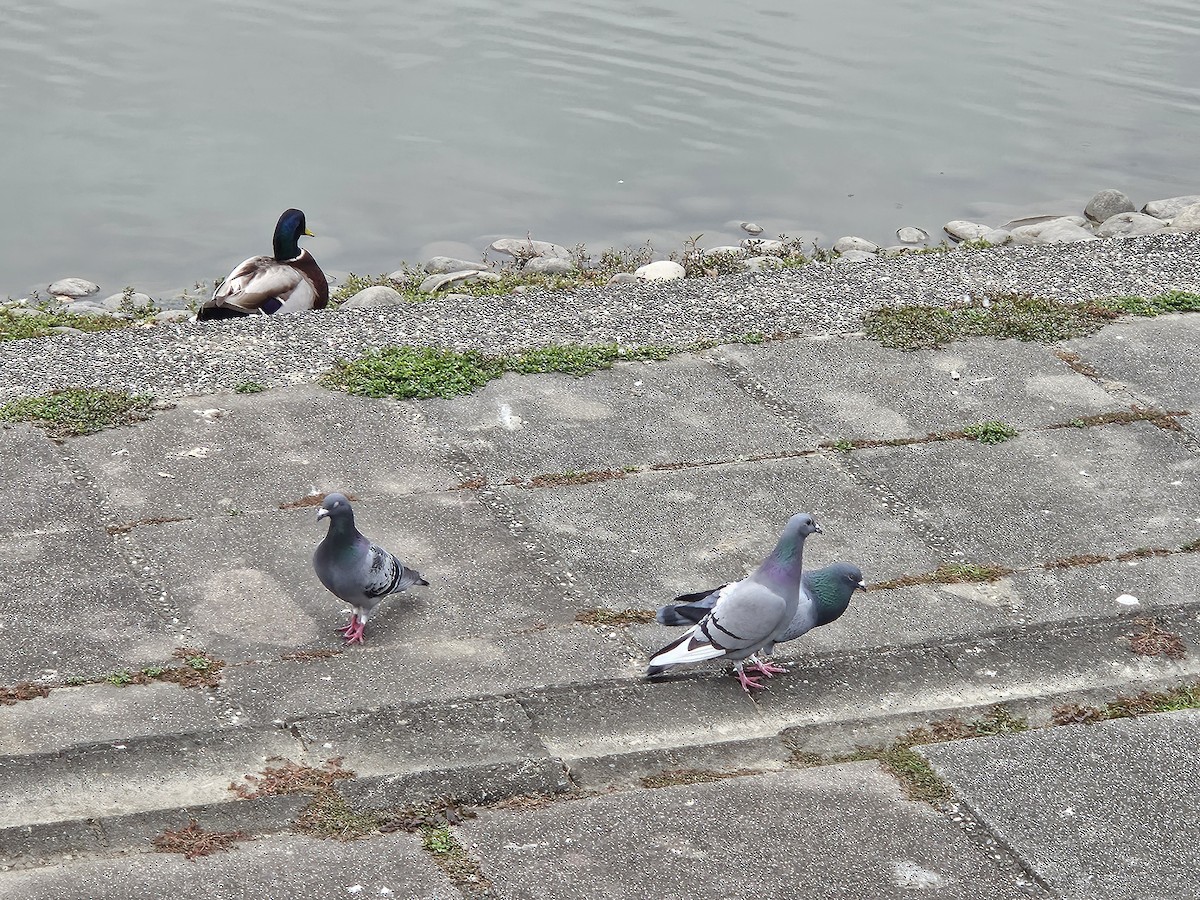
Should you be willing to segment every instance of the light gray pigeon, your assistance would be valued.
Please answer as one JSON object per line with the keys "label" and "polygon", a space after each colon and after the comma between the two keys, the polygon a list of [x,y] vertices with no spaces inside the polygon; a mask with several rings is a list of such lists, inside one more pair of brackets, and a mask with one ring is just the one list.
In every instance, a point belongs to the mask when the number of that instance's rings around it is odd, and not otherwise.
{"label": "light gray pigeon", "polygon": [[809,514],[799,513],[789,519],[774,550],[752,574],[717,590],[712,608],[701,620],[678,639],[655,653],[649,661],[648,676],[653,677],[673,666],[721,658],[732,661],[740,683],[746,692],[764,686],[744,673],[744,661],[766,647],[773,647],[790,626],[799,604],[804,540],[811,534],[821,532],[821,528]]}
{"label": "light gray pigeon", "polygon": [[353,607],[350,622],[340,630],[348,643],[363,643],[365,627],[369,614],[387,596],[413,586],[428,584],[418,572],[407,567],[393,554],[373,543],[356,529],[350,501],[340,493],[327,494],[317,513],[317,519],[330,518],[328,533],[314,551],[313,563],[317,576],[325,587]]}
{"label": "light gray pigeon", "polygon": [[[859,567],[847,562],[839,562],[824,568],[804,572],[801,581],[800,599],[794,616],[783,634],[777,638],[776,643],[783,643],[796,639],[814,628],[833,622],[845,612],[855,591],[866,587]],[[715,605],[719,594],[727,585],[720,588],[686,594],[676,598],[674,602],[659,608],[656,618],[660,624],[671,626],[693,625],[701,621]],[[768,662],[773,646],[765,645],[762,650],[749,658],[752,664],[746,668],[768,677],[787,670]]]}

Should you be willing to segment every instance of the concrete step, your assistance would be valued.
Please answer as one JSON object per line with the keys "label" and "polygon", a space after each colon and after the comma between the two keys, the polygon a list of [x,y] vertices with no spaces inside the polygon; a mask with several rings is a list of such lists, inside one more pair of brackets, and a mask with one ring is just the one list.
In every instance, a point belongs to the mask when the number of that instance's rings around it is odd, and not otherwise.
{"label": "concrete step", "polygon": [[[221,725],[180,733],[142,734],[125,739],[112,735],[51,752],[24,752],[0,757],[0,866],[37,865],[67,853],[98,853],[146,845],[155,835],[195,818],[206,828],[264,833],[286,829],[312,798],[308,793],[243,799],[230,785],[255,786],[244,778],[282,760],[318,768],[333,759],[355,776],[337,780],[337,788],[355,808],[400,808],[449,795],[464,803],[484,803],[510,796],[625,787],[646,775],[681,768],[773,770],[787,765],[794,750],[833,756],[861,746],[881,746],[910,727],[954,715],[969,719],[998,702],[1047,720],[1054,704],[1101,701],[1151,688],[1200,680],[1200,659],[1136,656],[1129,647],[1132,616],[1001,631],[972,640],[798,659],[792,674],[772,679],[769,691],[752,700],[727,676],[711,669],[652,683],[627,679],[533,690],[495,697],[455,700],[296,718],[271,725]],[[1158,620],[1193,646],[1200,638],[1196,607],[1178,607]],[[103,692],[102,685],[71,690]]]}

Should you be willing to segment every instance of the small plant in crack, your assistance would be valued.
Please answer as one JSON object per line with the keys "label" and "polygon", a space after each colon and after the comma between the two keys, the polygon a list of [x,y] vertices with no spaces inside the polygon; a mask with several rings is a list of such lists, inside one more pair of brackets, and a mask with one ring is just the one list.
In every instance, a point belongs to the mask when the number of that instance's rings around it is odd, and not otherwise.
{"label": "small plant in crack", "polygon": [[655,610],[627,608],[620,610],[601,608],[583,610],[576,615],[576,622],[587,625],[614,627],[635,624],[646,624],[655,620]]}
{"label": "small plant in crack", "polygon": [[248,784],[231,783],[228,789],[243,799],[256,799],[261,797],[301,793],[319,794],[332,788],[338,780],[354,777],[355,773],[342,767],[342,757],[328,758],[320,767],[309,766],[279,757],[271,757],[267,762],[277,764],[265,766],[261,773],[245,775],[245,780]]}
{"label": "small plant in crack", "polygon": [[1008,567],[994,564],[980,564],[960,562],[940,565],[935,571],[916,575],[906,575],[872,584],[869,590],[882,590],[926,584],[941,584],[993,582],[1013,574],[1014,570]]}
{"label": "small plant in crack", "polygon": [[1138,629],[1130,638],[1130,648],[1136,655],[1151,656],[1163,656],[1169,659],[1181,659],[1187,655],[1186,645],[1180,635],[1162,627],[1156,619],[1148,617],[1139,617],[1133,621]]}
{"label": "small plant in crack", "polygon": [[1105,720],[1108,717],[1105,710],[1101,708],[1072,703],[1058,705],[1053,708],[1051,715],[1051,723],[1057,726],[1077,724],[1086,724]]}
{"label": "small plant in crack", "polygon": [[966,426],[962,430],[963,435],[982,444],[993,445],[1006,441],[1018,435],[1018,430],[1012,426],[1000,420],[990,420]]}
{"label": "small plant in crack", "polygon": [[0,706],[12,705],[22,701],[48,697],[50,692],[48,686],[25,681],[9,686],[0,686]]}
{"label": "small plant in crack", "polygon": [[688,785],[715,782],[732,778],[762,774],[761,770],[743,768],[729,771],[715,771],[700,769],[676,769],[668,770],[652,775],[642,776],[640,780],[643,787],[650,788],[660,788],[681,785]]}
{"label": "small plant in crack", "polygon": [[250,838],[242,831],[227,832],[209,831],[201,828],[195,819],[191,819],[189,825],[183,828],[165,831],[153,839],[152,844],[157,852],[182,854],[186,859],[190,860],[215,853],[228,851],[239,842]]}

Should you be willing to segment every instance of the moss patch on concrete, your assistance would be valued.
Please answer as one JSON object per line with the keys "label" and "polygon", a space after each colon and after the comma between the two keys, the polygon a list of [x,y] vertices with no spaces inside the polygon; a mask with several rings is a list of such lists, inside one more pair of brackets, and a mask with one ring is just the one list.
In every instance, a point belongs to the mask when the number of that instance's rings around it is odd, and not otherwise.
{"label": "moss patch on concrete", "polygon": [[861,747],[850,753],[828,757],[806,752],[793,752],[791,764],[802,767],[870,760],[877,760],[882,768],[898,780],[906,796],[936,806],[949,800],[952,795],[950,787],[934,770],[925,758],[912,748],[920,745],[992,735],[1018,733],[1028,729],[1028,720],[1014,715],[1002,704],[989,710],[977,720],[965,721],[957,717],[948,717],[910,730],[898,736],[888,745],[876,747]]}
{"label": "moss patch on concrete", "polygon": [[[653,345],[630,347],[615,344],[554,344],[510,354],[491,355],[475,350],[460,351],[433,347],[393,346],[368,351],[356,359],[339,361],[321,380],[326,387],[357,395],[380,398],[409,399],[449,398],[469,393],[506,373],[529,374],[564,374],[580,377],[611,368],[617,362],[660,361],[685,352],[696,352],[718,346],[715,341],[702,341],[682,346]],[[725,343],[760,343],[767,339],[757,333],[728,339]]]}
{"label": "moss patch on concrete", "polygon": [[19,398],[0,405],[0,422],[28,422],[42,428],[52,439],[60,441],[68,437],[90,434],[109,428],[130,425],[150,418],[153,398],[121,391],[92,388],[68,388],[34,396]]}
{"label": "moss patch on concrete", "polygon": [[183,647],[173,650],[173,656],[182,663],[174,666],[148,666],[141,669],[118,669],[102,674],[69,676],[64,679],[66,686],[80,686],[88,684],[105,683],[117,686],[143,685],[158,681],[175,683],[185,688],[202,687],[216,687],[220,682],[221,674],[226,662],[203,650]]}
{"label": "moss patch on concrete", "polygon": [[885,346],[905,350],[930,349],[972,337],[1010,338],[1027,342],[1054,343],[1095,333],[1106,324],[1124,315],[1153,316],[1168,312],[1200,312],[1200,295],[1184,291],[1170,291],[1150,297],[1127,296],[1095,300],[1070,302],[1023,293],[993,294],[953,306],[910,306],[886,307],[868,312],[862,320],[868,336]]}

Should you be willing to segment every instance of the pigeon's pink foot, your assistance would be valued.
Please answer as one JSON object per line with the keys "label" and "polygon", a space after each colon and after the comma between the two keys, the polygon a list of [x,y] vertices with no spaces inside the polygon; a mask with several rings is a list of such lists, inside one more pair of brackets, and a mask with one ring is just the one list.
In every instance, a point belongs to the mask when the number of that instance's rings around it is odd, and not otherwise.
{"label": "pigeon's pink foot", "polygon": [[351,619],[351,621],[345,625],[334,630],[346,637],[350,632],[354,630],[355,624],[355,619]]}
{"label": "pigeon's pink foot", "polygon": [[744,671],[737,669],[735,673],[744,691],[749,694],[752,690],[764,690],[765,686],[761,682],[750,676],[746,675]]}
{"label": "pigeon's pink foot", "polygon": [[763,675],[770,678],[777,674],[783,674],[789,671],[786,667],[777,666],[767,661],[760,661],[747,666],[747,670]]}
{"label": "pigeon's pink foot", "polygon": [[347,644],[364,643],[365,623],[358,622],[357,616],[344,633]]}

